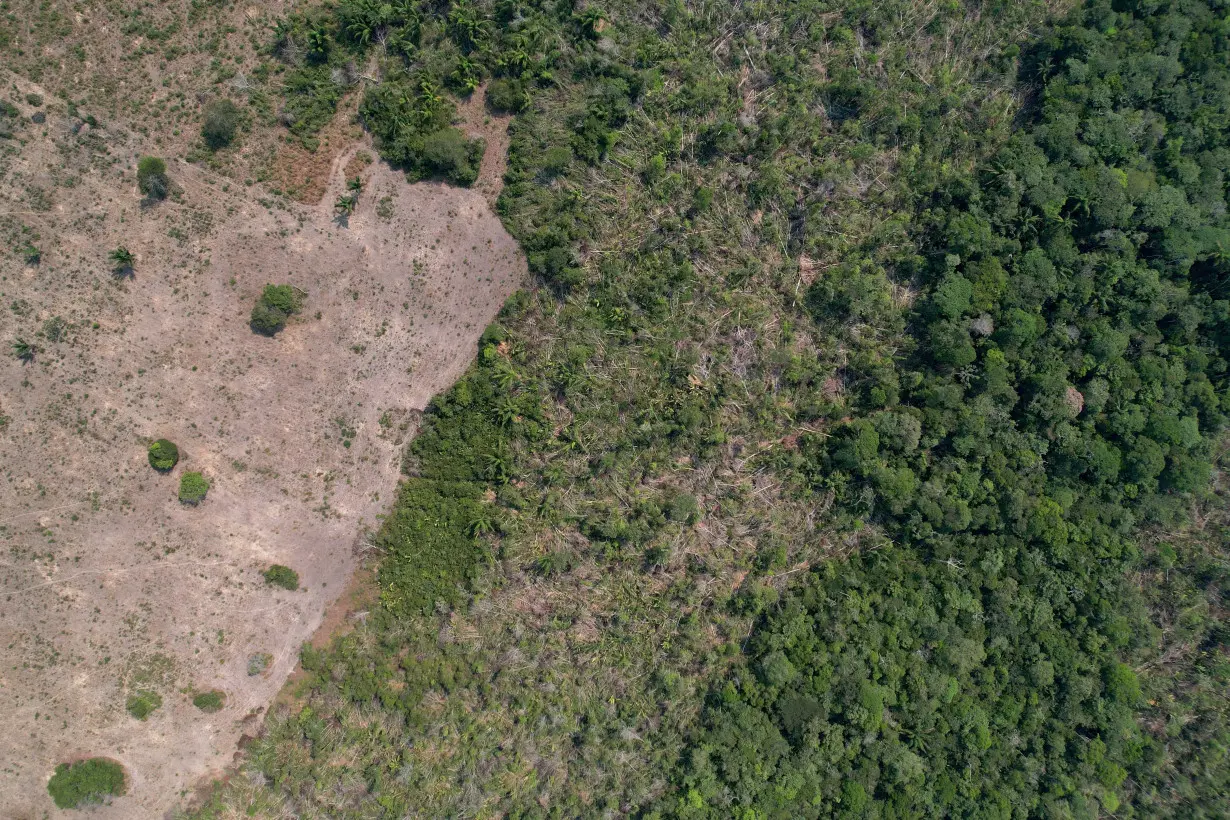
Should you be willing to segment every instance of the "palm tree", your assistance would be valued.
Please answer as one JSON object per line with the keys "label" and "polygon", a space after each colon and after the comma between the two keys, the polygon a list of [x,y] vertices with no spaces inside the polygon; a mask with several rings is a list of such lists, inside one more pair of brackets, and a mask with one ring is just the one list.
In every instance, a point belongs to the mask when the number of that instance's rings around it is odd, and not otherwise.
{"label": "palm tree", "polygon": [[129,273],[134,269],[135,261],[135,255],[126,247],[121,245],[108,255],[114,266],[113,269],[116,274],[124,274]]}
{"label": "palm tree", "polygon": [[357,196],[353,195],[343,195],[338,198],[335,204],[335,209],[339,215],[349,216],[354,213],[357,205]]}
{"label": "palm tree", "polygon": [[363,191],[363,180],[357,176],[347,181],[347,189],[353,193],[356,197]]}
{"label": "palm tree", "polygon": [[36,352],[36,347],[20,337],[12,342],[12,349],[15,356],[25,364],[33,360]]}

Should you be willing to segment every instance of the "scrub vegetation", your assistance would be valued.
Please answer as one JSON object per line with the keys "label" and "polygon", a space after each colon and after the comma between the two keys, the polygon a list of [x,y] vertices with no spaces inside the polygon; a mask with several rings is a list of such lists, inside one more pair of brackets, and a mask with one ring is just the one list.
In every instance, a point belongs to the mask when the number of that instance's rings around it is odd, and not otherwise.
{"label": "scrub vegetation", "polygon": [[607,12],[552,3],[379,4],[351,0],[300,12],[280,27],[273,48],[285,66],[290,131],[309,141],[335,111],[330,72],[375,64],[359,109],[383,156],[414,174],[467,182],[476,149],[451,130],[448,98],[492,81],[497,109],[517,111],[499,211],[536,275],[482,338],[476,365],[431,407],[407,455],[402,491],[375,538],[381,601],[361,629],[301,655],[308,680],[247,751],[252,776],[219,788],[196,816],[285,811],[306,817],[633,814],[652,817],[1216,817],[1230,786],[1224,468],[1230,257],[1230,25],[1221,0],[1091,2],[1065,13],[1033,3],[818,2],[619,4]]}

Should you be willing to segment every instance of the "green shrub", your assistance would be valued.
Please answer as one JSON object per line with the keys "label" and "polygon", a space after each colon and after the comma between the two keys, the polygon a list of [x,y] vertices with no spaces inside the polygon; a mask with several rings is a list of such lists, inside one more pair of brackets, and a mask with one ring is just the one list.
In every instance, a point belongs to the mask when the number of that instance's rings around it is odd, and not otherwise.
{"label": "green shrub", "polygon": [[52,798],[58,808],[69,809],[85,805],[102,802],[107,796],[124,794],[125,788],[125,778],[122,766],[104,758],[93,758],[72,764],[59,764],[47,787]]}
{"label": "green shrub", "polygon": [[516,113],[521,111],[528,105],[529,99],[523,84],[514,80],[501,78],[493,81],[488,86],[486,100],[493,110],[503,113]]}
{"label": "green shrub", "polygon": [[164,439],[159,439],[150,445],[148,452],[148,459],[151,467],[161,472],[170,471],[177,463],[179,459],[178,447],[171,441]]}
{"label": "green shrub", "polygon": [[197,693],[193,699],[193,705],[199,709],[207,713],[213,713],[219,711],[223,706],[225,702],[225,693],[216,690]]}
{"label": "green shrub", "polygon": [[139,691],[129,696],[126,705],[126,709],[130,715],[140,720],[144,720],[162,705],[162,698],[158,693],[150,691]]}
{"label": "green shrub", "polygon": [[202,128],[202,136],[209,149],[216,150],[227,147],[233,142],[240,123],[241,111],[235,103],[227,99],[216,99],[206,105],[204,111],[204,120]]}
{"label": "green shrub", "polygon": [[250,318],[250,326],[254,331],[263,335],[272,336],[284,328],[288,318],[301,310],[302,302],[301,297],[292,286],[267,284],[253,309]]}
{"label": "green shrub", "polygon": [[179,500],[184,503],[194,505],[204,500],[210,487],[209,483],[200,472],[187,472],[182,476],[179,491]]}
{"label": "green shrub", "polygon": [[428,170],[443,176],[450,181],[464,185],[472,184],[477,178],[479,167],[486,144],[481,140],[468,140],[463,132],[456,128],[448,127],[430,134],[423,141],[422,159]]}
{"label": "green shrub", "polygon": [[283,565],[276,564],[271,566],[263,572],[264,579],[269,584],[281,587],[285,589],[293,591],[299,589],[299,577],[295,571]]}
{"label": "green shrub", "polygon": [[169,180],[166,173],[166,164],[163,159],[151,156],[143,156],[138,163],[137,177],[139,190],[151,200],[164,200],[169,191]]}

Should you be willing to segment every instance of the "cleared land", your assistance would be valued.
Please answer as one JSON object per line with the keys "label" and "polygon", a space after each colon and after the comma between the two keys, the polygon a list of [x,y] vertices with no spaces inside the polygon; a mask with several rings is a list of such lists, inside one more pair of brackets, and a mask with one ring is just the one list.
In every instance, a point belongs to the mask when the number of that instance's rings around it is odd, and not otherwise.
{"label": "cleared land", "polygon": [[[0,220],[10,246],[29,240],[43,252],[37,265],[10,251],[0,258],[0,418],[0,646],[0,711],[8,727],[0,741],[0,799],[6,817],[36,817],[51,807],[44,785],[60,761],[103,754],[122,762],[129,775],[128,793],[93,817],[159,816],[203,776],[221,771],[295,665],[298,647],[318,627],[327,604],[342,592],[368,530],[393,498],[403,446],[430,396],[455,380],[473,356],[475,340],[524,275],[524,262],[480,192],[429,184],[412,185],[380,163],[364,165],[361,143],[334,153],[328,189],[319,205],[301,206],[191,164],[169,163],[178,194],[154,207],[141,207],[133,174],[142,141],[118,127],[90,126],[49,96],[44,106],[22,106],[23,121],[42,110],[47,121],[22,129],[20,150],[6,154],[0,179]],[[272,339],[248,328],[249,311],[266,283],[289,283],[306,294],[303,311]],[[157,474],[146,462],[146,446],[159,437],[178,443],[182,458],[170,475]],[[185,507],[175,497],[181,474],[201,471],[213,485],[201,506]],[[339,221],[332,204],[359,167],[365,186],[354,215]],[[145,689],[161,693],[163,705],[142,722],[124,711],[127,697]],[[302,588],[295,593],[267,585],[260,572],[276,562],[297,570]],[[209,690],[225,692],[225,706],[211,715],[193,706],[193,694]],[[117,275],[107,254],[122,244],[137,256],[130,275]],[[7,350],[15,337],[34,344],[34,359],[25,364]],[[22,96],[42,91],[12,77]]]}

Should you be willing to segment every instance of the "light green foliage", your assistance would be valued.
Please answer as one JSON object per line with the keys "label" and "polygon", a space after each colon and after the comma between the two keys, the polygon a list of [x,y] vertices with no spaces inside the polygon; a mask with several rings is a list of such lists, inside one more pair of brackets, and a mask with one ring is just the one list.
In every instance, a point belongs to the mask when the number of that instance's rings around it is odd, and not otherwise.
{"label": "light green foliage", "polygon": [[57,807],[63,809],[73,809],[103,802],[110,796],[121,795],[125,792],[125,777],[123,769],[119,764],[104,758],[92,758],[71,764],[59,764],[48,784],[48,791]]}
{"label": "light green foliage", "polygon": [[181,478],[178,495],[180,502],[194,506],[204,500],[210,488],[210,484],[200,472],[184,472]]}

